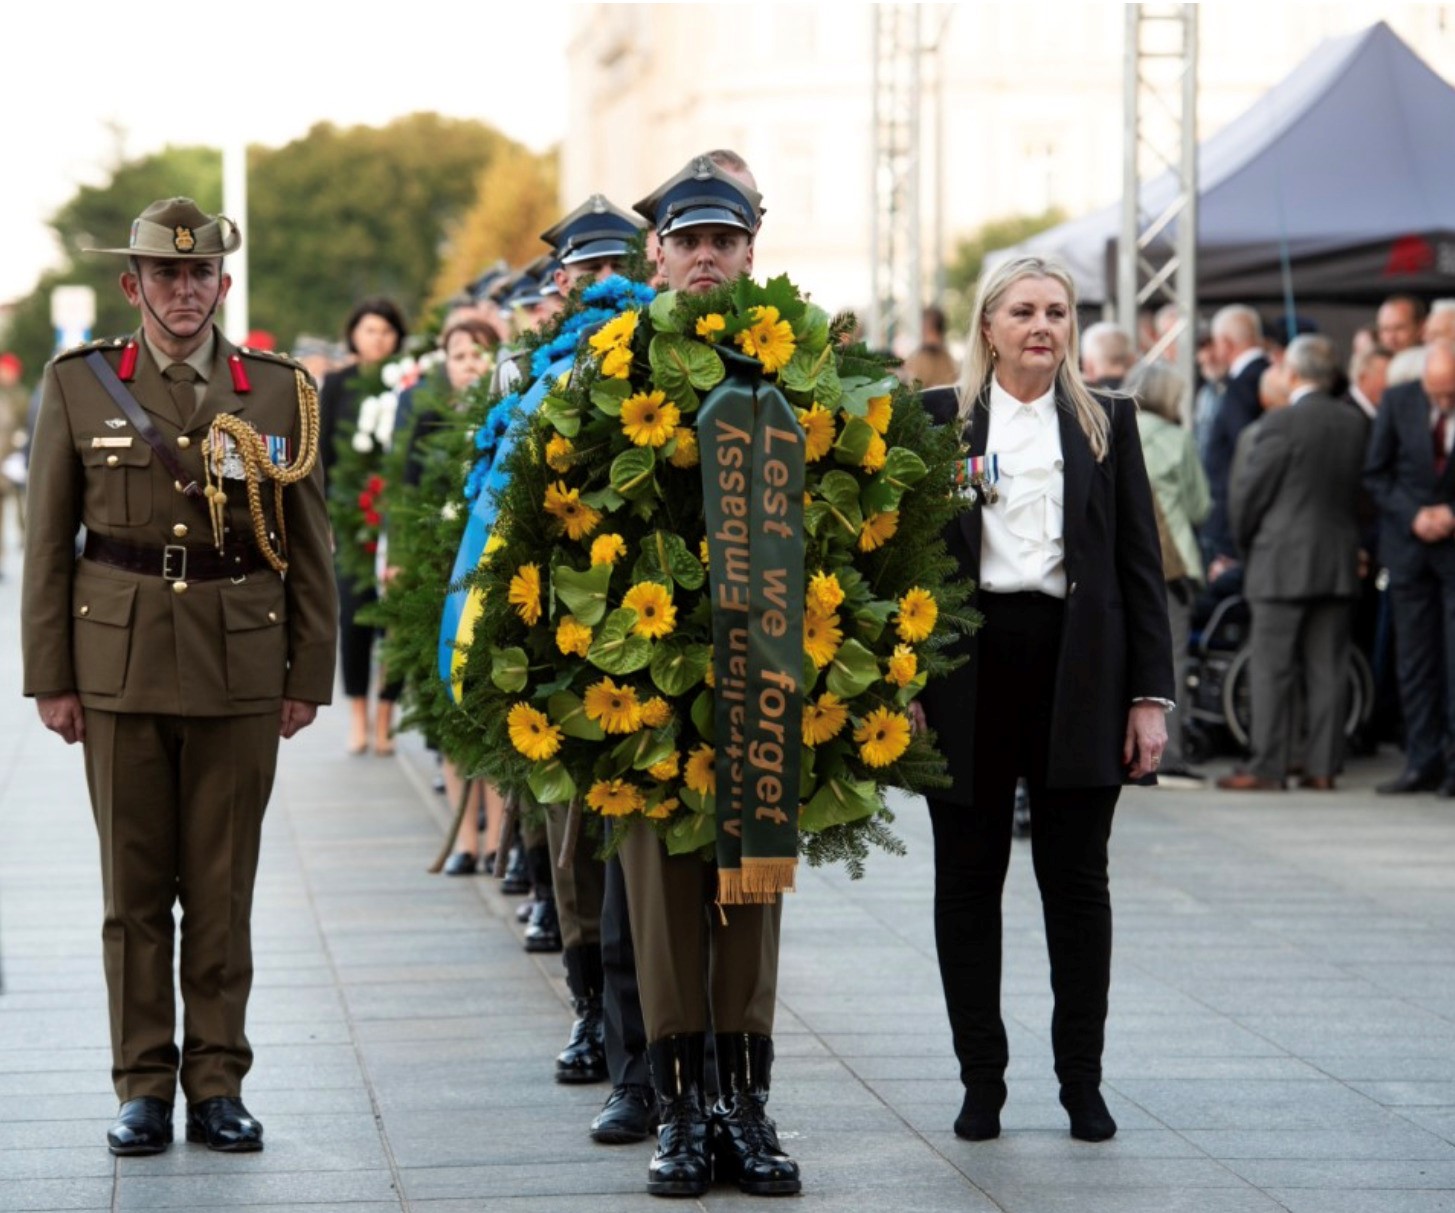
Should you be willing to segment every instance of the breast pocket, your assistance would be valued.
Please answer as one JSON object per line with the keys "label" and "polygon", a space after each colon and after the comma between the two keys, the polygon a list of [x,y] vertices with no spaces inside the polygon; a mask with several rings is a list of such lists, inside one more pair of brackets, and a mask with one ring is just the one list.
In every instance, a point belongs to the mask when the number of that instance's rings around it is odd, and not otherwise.
{"label": "breast pocket", "polygon": [[125,686],[136,588],[135,584],[77,575],[72,588],[73,661],[78,692],[102,695],[119,695]]}
{"label": "breast pocket", "polygon": [[276,699],[282,697],[287,665],[286,607],[282,581],[247,581],[243,587],[223,592],[222,599],[226,644],[227,681],[229,697],[238,700]]}
{"label": "breast pocket", "polygon": [[143,443],[135,440],[131,446],[118,448],[82,448],[82,459],[86,469],[87,509],[97,518],[110,526],[142,526],[150,522],[153,508],[152,450]]}

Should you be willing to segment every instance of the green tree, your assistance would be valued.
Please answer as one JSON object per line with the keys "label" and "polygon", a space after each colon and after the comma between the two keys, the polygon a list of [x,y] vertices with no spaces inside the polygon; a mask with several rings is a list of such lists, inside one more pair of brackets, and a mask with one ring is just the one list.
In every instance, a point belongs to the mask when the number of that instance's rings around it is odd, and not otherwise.
{"label": "green tree", "polygon": [[988,222],[971,234],[958,241],[946,269],[946,298],[943,302],[951,332],[963,332],[969,321],[977,283],[987,254],[996,250],[1012,246],[1064,221],[1066,214],[1059,208],[1053,208],[1036,215],[1006,217]]}
{"label": "green tree", "polygon": [[199,147],[169,147],[165,150],[117,165],[105,186],[83,186],[49,221],[60,242],[65,260],[59,268],[46,272],[31,293],[19,302],[8,330],[7,345],[22,357],[28,380],[38,377],[40,367],[53,354],[54,335],[50,318],[50,292],[58,285],[88,285],[97,292],[97,318],[93,332],[98,336],[129,333],[137,326],[137,317],[120,292],[117,281],[126,264],[121,258],[82,253],[84,247],[124,247],[134,218],[154,199],[182,194],[195,198],[204,209],[215,213],[221,201],[221,160],[216,150]]}

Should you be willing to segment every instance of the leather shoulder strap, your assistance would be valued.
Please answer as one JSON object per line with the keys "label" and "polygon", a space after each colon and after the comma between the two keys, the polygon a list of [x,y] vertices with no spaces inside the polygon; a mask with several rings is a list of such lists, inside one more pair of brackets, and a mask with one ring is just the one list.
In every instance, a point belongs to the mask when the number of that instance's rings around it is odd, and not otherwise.
{"label": "leather shoulder strap", "polygon": [[182,467],[179,461],[151,420],[99,352],[93,351],[85,356],[85,360],[103,387],[122,413],[151,448],[180,490],[188,497],[201,501],[205,495],[201,487]]}

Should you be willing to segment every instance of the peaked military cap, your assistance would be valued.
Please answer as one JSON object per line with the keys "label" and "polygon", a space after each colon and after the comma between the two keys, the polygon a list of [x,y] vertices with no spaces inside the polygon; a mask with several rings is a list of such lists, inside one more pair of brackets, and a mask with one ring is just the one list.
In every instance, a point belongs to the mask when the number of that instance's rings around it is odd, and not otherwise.
{"label": "peaked military cap", "polygon": [[510,272],[508,264],[504,260],[500,260],[481,273],[467,288],[470,298],[477,303],[491,297],[493,290]]}
{"label": "peaked military cap", "polygon": [[756,233],[762,216],[761,196],[756,190],[728,174],[707,156],[696,157],[683,169],[647,197],[635,204],[634,209],[655,226],[659,236],[691,227],[711,224],[736,227],[750,234]]}
{"label": "peaked military cap", "polygon": [[241,244],[241,234],[236,224],[225,216],[211,216],[202,211],[191,198],[175,197],[152,202],[132,224],[128,246],[124,248],[85,248],[81,251],[116,255],[173,259],[214,259],[237,251]]}
{"label": "peaked military cap", "polygon": [[527,268],[520,272],[510,289],[500,301],[500,307],[507,309],[519,306],[530,306],[538,303],[542,300],[541,281]]}
{"label": "peaked military cap", "polygon": [[552,246],[559,261],[564,265],[611,256],[622,256],[627,253],[630,241],[642,230],[643,224],[632,215],[616,207],[601,194],[593,194],[587,201],[541,235],[541,239]]}

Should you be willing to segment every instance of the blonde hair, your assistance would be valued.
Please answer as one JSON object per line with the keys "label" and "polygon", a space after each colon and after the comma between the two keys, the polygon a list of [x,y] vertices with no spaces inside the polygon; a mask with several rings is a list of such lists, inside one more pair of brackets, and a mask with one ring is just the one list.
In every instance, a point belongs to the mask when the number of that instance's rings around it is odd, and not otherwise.
{"label": "blonde hair", "polygon": [[1100,463],[1110,450],[1110,419],[1106,409],[1091,392],[1081,375],[1075,285],[1068,268],[1055,259],[1033,256],[1015,257],[983,272],[977,290],[967,337],[967,351],[958,390],[960,419],[967,421],[971,410],[986,392],[994,367],[984,323],[998,308],[1006,292],[1015,282],[1028,277],[1049,278],[1059,283],[1066,292],[1069,311],[1069,335],[1065,356],[1056,370],[1055,381],[1058,399],[1066,403],[1086,437],[1095,460]]}

